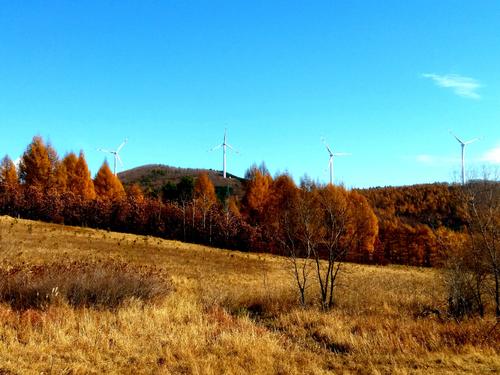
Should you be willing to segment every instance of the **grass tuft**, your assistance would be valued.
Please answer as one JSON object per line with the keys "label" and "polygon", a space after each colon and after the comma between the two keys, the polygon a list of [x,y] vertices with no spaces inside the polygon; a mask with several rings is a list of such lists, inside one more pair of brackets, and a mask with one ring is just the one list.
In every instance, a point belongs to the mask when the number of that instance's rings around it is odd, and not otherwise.
{"label": "grass tuft", "polygon": [[15,310],[38,309],[44,309],[53,304],[63,302],[75,307],[92,307],[102,309],[113,309],[118,307],[127,300],[132,299],[147,301],[166,296],[172,289],[172,284],[156,270],[150,267],[132,267],[124,263],[108,262],[96,262],[92,263],[74,262],[69,264],[55,263],[46,265],[26,266],[17,266],[8,270],[0,268],[0,302],[7,303]]}

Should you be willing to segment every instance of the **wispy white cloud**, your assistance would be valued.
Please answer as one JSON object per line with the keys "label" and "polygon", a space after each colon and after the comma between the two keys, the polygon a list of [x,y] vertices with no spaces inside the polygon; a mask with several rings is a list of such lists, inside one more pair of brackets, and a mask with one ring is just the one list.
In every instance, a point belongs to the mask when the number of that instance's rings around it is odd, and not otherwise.
{"label": "wispy white cloud", "polygon": [[500,164],[500,146],[495,147],[497,148],[493,148],[485,152],[481,159],[483,161],[488,162],[494,164]]}
{"label": "wispy white cloud", "polygon": [[450,89],[457,95],[465,98],[474,99],[479,99],[482,97],[476,92],[482,85],[476,79],[459,75],[454,74],[444,75],[440,75],[433,73],[424,73],[421,77],[432,79],[437,86]]}

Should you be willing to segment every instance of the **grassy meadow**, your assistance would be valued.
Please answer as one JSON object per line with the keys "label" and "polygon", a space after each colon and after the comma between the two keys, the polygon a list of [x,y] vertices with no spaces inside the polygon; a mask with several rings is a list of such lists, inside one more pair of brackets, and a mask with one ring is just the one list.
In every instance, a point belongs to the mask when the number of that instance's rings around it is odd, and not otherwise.
{"label": "grassy meadow", "polygon": [[[143,288],[138,294],[108,308],[104,305],[73,304],[62,298],[52,298],[46,305],[21,308],[6,300],[0,303],[0,374],[152,374],[228,374],[419,373],[500,373],[500,329],[491,330],[495,321],[477,319],[458,322],[433,313],[434,309],[446,311],[446,293],[436,270],[390,266],[382,267],[345,264],[339,279],[335,309],[325,313],[312,303],[306,309],[299,306],[289,264],[286,259],[268,255],[235,252],[149,237],[49,224],[0,217],[0,266],[6,276],[16,269],[35,270],[42,269],[58,274],[44,281],[46,287],[59,287],[73,275],[77,277],[80,269],[100,268],[96,265],[126,264],[128,273],[152,274],[169,283],[155,285],[147,300]],[[316,289],[308,289],[310,302],[314,300]]]}

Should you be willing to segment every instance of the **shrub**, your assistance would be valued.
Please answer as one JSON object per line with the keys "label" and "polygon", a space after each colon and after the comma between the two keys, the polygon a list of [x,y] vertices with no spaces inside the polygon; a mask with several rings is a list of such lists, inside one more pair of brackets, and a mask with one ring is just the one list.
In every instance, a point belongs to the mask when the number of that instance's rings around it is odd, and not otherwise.
{"label": "shrub", "polygon": [[133,267],[124,263],[102,262],[86,263],[74,262],[69,264],[63,264],[59,263],[27,267],[23,266],[13,268],[9,270],[0,270],[0,302],[9,303],[14,309],[21,310],[32,308],[42,309],[61,300],[75,307],[93,307],[103,309],[108,308],[113,309],[118,307],[125,301],[132,298],[147,301],[156,299],[166,296],[172,289],[172,283],[160,273],[157,269],[141,267]]}

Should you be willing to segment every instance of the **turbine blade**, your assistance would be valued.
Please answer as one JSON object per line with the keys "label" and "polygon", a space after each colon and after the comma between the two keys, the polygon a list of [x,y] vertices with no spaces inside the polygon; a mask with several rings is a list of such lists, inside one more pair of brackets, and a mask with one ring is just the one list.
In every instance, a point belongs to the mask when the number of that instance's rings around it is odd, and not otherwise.
{"label": "turbine blade", "polygon": [[321,140],[324,145],[326,148],[329,154],[332,155],[333,153],[330,148],[328,144],[326,142],[325,138],[323,137],[322,136]]}
{"label": "turbine blade", "polygon": [[229,144],[226,143],[226,147],[227,147],[233,151],[234,152],[238,154],[239,154],[239,151],[235,149]]}
{"label": "turbine blade", "polygon": [[478,138],[475,138],[471,140],[464,142],[465,145],[467,145],[475,142],[480,140],[482,138],[476,137]]}
{"label": "turbine blade", "polygon": [[451,131],[450,129],[449,133],[454,137],[455,137],[458,142],[462,144],[466,144],[452,132]]}
{"label": "turbine blade", "polygon": [[128,140],[129,139],[125,139],[122,143],[117,149],[116,151],[117,153],[124,147]]}
{"label": "turbine blade", "polygon": [[97,147],[97,151],[108,153],[114,153],[111,151],[106,149],[98,148]]}
{"label": "turbine blade", "polygon": [[340,152],[342,153],[335,153],[332,155],[337,156],[349,156],[353,154],[349,153],[344,153]]}
{"label": "turbine blade", "polygon": [[222,147],[224,144],[220,144],[210,149],[209,151],[214,151]]}
{"label": "turbine blade", "polygon": [[115,154],[116,157],[122,167],[123,167],[123,163],[119,155],[117,154]]}
{"label": "turbine blade", "polygon": [[323,141],[323,143],[325,146],[329,154],[332,155],[333,153],[331,149],[327,143],[326,143],[325,139],[321,140]]}

